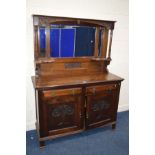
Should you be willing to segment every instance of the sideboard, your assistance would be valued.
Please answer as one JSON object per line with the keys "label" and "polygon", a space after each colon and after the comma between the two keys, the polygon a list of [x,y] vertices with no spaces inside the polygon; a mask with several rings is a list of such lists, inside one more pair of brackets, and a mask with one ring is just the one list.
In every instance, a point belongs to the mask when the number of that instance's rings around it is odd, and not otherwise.
{"label": "sideboard", "polygon": [[111,125],[113,130],[116,127],[117,113],[121,83],[124,79],[109,72],[108,67],[111,61],[111,51],[112,39],[115,21],[111,21],[88,19],[73,18],[37,15],[33,15],[34,37],[34,54],[35,76],[32,76],[32,80],[35,92],[36,122],[36,127],[38,134],[40,145],[41,148],[45,146],[45,141],[49,139],[82,132],[82,131],[99,127],[106,125]]}

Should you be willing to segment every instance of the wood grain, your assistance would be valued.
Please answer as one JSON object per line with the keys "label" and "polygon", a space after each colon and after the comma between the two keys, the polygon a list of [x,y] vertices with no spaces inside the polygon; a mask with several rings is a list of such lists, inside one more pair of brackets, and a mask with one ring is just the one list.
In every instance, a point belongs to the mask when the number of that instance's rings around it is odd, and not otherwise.
{"label": "wood grain", "polygon": [[101,57],[106,58],[107,51],[108,41],[109,30],[105,28],[104,29],[103,31],[104,35],[102,35],[102,45],[101,52],[102,50],[101,54]]}

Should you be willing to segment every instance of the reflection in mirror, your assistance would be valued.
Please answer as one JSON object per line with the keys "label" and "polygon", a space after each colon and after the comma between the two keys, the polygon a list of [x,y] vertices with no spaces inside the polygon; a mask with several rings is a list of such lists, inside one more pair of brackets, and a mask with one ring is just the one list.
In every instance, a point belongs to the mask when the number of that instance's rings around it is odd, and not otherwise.
{"label": "reflection in mirror", "polygon": [[39,31],[40,33],[40,53],[41,57],[45,57],[46,49],[46,38],[45,31],[45,27],[40,27]]}
{"label": "reflection in mirror", "polygon": [[59,57],[60,55],[59,51],[60,51],[59,47],[61,46],[59,46],[60,30],[57,28],[53,29],[50,29],[50,50],[51,48],[50,55],[52,57]]}
{"label": "reflection in mirror", "polygon": [[95,32],[96,28],[94,27],[83,26],[79,26],[59,25],[51,25],[50,32],[50,42],[51,54],[50,52],[51,57],[75,57],[88,56],[92,56],[94,55],[95,37]]}
{"label": "reflection in mirror", "polygon": [[76,41],[75,52],[75,56],[92,56],[94,55],[94,51],[95,35],[95,28],[91,27],[76,27]]}
{"label": "reflection in mirror", "polygon": [[[50,28],[50,56],[53,57],[79,57],[90,56],[94,56],[95,44],[95,39],[96,27],[83,26],[71,25],[73,26],[67,25],[51,25]],[[40,27],[39,31],[40,35],[40,55],[41,57],[45,57],[46,53],[46,36],[45,27]],[[99,36],[98,53],[98,57],[101,57],[102,42],[103,30],[99,30]]]}
{"label": "reflection in mirror", "polygon": [[56,27],[58,28],[51,28],[50,31],[50,41],[51,53],[51,57],[74,57],[75,40],[75,29],[73,28],[62,28]]}

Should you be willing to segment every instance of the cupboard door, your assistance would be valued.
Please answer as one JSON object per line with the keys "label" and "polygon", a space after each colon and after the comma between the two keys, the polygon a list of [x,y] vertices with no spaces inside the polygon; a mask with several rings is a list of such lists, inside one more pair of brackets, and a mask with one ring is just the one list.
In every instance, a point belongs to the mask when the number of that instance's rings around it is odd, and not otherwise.
{"label": "cupboard door", "polygon": [[91,94],[87,95],[87,100],[86,117],[86,126],[89,130],[89,128],[93,128],[98,127],[111,122],[115,121],[117,111],[118,101],[118,92],[119,90],[116,84],[116,88],[108,85],[109,86],[104,86],[96,88],[95,87],[96,91],[94,91],[94,94]]}
{"label": "cupboard door", "polygon": [[[79,94],[69,95],[63,95],[67,92],[57,92],[58,96],[56,96],[49,98],[49,91],[47,95],[44,96],[48,96],[47,100],[45,97],[44,102],[44,103],[46,106],[46,118],[47,122],[48,134],[49,135],[65,134],[65,133],[77,131],[83,129],[84,119],[83,121],[84,111],[83,97]],[[58,94],[62,94],[62,96],[61,96]]]}

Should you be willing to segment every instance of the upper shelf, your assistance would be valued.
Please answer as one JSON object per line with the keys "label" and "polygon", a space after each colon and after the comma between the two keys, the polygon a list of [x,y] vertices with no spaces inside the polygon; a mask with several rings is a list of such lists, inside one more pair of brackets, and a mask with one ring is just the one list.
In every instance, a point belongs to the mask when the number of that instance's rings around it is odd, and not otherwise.
{"label": "upper shelf", "polygon": [[111,59],[105,58],[101,58],[89,57],[91,58],[85,57],[79,57],[75,58],[64,58],[66,59],[62,58],[40,58],[36,60],[35,61],[36,64],[48,63],[61,62],[83,62],[98,61],[104,61],[102,62],[107,61],[111,61]]}

